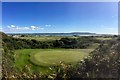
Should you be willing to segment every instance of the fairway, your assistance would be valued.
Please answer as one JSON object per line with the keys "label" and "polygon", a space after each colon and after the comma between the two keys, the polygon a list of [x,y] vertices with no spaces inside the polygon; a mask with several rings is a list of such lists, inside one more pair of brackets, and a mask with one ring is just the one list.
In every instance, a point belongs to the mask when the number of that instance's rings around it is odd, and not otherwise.
{"label": "fairway", "polygon": [[56,65],[60,65],[61,60],[62,61],[67,64],[71,64],[73,65],[77,63],[77,62],[81,60],[86,56],[88,56],[90,52],[94,50],[95,49],[22,49],[20,50],[16,50],[15,53],[15,66],[19,69],[17,70],[21,70],[25,67],[23,66],[30,65],[31,65],[31,70],[34,71],[42,71],[40,72],[45,73],[49,71],[48,68],[49,70],[49,66]]}
{"label": "fairway", "polygon": [[100,37],[95,39],[99,40],[111,40],[113,38],[106,38],[105,38]]}

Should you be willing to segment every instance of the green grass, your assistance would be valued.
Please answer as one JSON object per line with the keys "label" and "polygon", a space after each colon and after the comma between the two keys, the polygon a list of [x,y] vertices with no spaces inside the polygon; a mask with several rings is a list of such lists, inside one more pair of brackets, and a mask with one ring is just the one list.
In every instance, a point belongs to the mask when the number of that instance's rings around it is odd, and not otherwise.
{"label": "green grass", "polygon": [[88,53],[92,50],[90,49],[85,50],[87,49],[48,49],[46,50],[40,50],[40,52],[35,53],[31,54],[30,60],[35,64],[37,65],[44,66],[59,65],[60,61],[64,61],[66,63],[74,63],[80,60],[84,57],[88,55]]}
{"label": "green grass", "polygon": [[100,44],[99,43],[96,43],[92,44],[92,45],[87,48],[89,49],[93,49],[97,48]]}
{"label": "green grass", "polygon": [[[26,37],[20,37],[18,38],[25,39],[30,39],[28,40],[34,39],[40,41],[46,41],[59,40],[64,37],[66,36],[28,36]],[[96,37],[96,39],[101,40],[111,40],[113,38],[106,38],[100,37]],[[77,38],[79,37],[71,36],[67,36],[65,37],[72,38]]]}
{"label": "green grass", "polygon": [[20,71],[25,68],[26,65],[31,65],[30,70],[31,68],[31,71],[36,73],[39,72],[37,73],[42,72],[42,74],[44,74],[48,72],[48,70],[49,72],[48,67],[43,67],[39,66],[41,67],[31,64],[33,63],[30,63],[29,59],[30,60],[29,54],[35,53],[39,51],[39,49],[23,49],[21,50],[16,50],[15,53],[15,57],[14,55],[15,59],[15,65],[18,71]]}
{"label": "green grass", "polygon": [[95,39],[102,40],[111,40],[113,38],[102,38],[100,37]]}
{"label": "green grass", "polygon": [[[25,39],[31,39],[29,40],[34,39],[40,41],[46,41],[59,40],[64,37],[62,36],[43,36],[37,37],[39,36],[35,37],[37,36],[31,36],[33,37],[27,36],[29,37],[20,37],[18,38]],[[77,37],[71,36],[66,36],[71,38],[75,38]]]}
{"label": "green grass", "polygon": [[31,71],[34,72],[34,71],[37,72],[42,72],[42,74],[47,73],[49,73],[50,72],[49,67],[50,66],[55,65],[59,65],[60,63],[60,61],[64,61],[65,63],[72,64],[76,64],[78,60],[79,61],[81,60],[90,53],[93,49],[23,49],[21,50],[16,50],[15,53],[15,66],[16,66],[18,70],[22,70],[23,69],[25,65],[30,65]]}

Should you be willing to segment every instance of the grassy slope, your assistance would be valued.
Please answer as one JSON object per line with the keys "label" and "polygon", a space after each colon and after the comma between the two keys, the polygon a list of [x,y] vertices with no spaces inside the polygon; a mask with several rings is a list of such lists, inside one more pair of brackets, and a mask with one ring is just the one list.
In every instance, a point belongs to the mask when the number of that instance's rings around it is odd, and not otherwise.
{"label": "grassy slope", "polygon": [[[57,65],[59,65],[60,60],[61,61],[65,61],[64,62],[73,64],[80,60],[84,57],[88,55],[89,52],[93,50],[94,49],[24,49],[20,50],[16,50],[15,53],[16,54],[15,57],[15,64],[18,69],[18,70],[22,70],[23,69],[25,65],[29,65],[32,67],[30,67],[33,73],[35,70],[35,72],[39,71],[37,72],[41,71],[42,73],[46,73],[50,71],[48,67],[54,63]],[[32,60],[33,64],[34,63],[38,65],[34,65],[28,60]]]}

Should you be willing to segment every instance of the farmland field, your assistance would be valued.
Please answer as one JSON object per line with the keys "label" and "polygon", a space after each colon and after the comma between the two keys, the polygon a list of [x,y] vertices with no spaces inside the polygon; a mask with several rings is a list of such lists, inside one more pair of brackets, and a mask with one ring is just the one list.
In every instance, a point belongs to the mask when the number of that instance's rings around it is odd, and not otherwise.
{"label": "farmland field", "polygon": [[64,61],[65,63],[74,65],[76,63],[81,60],[86,56],[88,56],[91,51],[93,51],[93,49],[23,49],[21,50],[16,50],[15,53],[15,66],[16,66],[18,70],[22,70],[26,65],[29,66],[30,66],[32,72],[36,71],[39,72],[46,73],[50,71],[49,68],[50,66],[55,65],[59,65],[60,63],[60,61]]}

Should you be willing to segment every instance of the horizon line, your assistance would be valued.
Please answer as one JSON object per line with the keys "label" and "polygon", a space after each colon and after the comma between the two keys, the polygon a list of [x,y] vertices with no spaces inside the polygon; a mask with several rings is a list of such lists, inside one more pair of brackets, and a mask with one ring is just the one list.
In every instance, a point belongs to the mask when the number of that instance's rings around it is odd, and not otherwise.
{"label": "horizon line", "polygon": [[[71,33],[85,33],[97,35],[120,35],[118,33],[116,34],[104,33],[100,33],[88,32],[4,32],[2,33],[11,34],[38,34],[36,33],[40,34],[45,33],[52,34],[59,33],[57,34],[64,33],[62,34]],[[2,32],[1,30],[0,32]]]}

